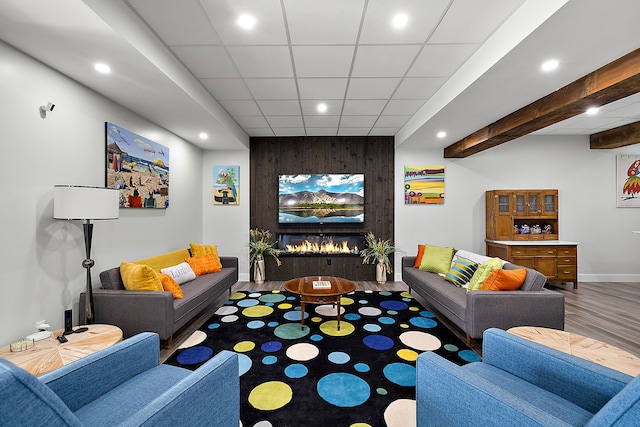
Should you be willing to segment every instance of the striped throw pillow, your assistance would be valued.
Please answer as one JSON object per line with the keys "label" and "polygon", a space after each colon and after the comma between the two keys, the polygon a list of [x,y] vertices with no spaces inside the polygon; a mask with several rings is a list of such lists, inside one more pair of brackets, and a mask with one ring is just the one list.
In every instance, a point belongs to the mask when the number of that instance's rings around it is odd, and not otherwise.
{"label": "striped throw pillow", "polygon": [[462,286],[470,281],[478,267],[477,263],[462,257],[457,257],[456,259],[445,276],[445,280],[450,282],[457,286]]}

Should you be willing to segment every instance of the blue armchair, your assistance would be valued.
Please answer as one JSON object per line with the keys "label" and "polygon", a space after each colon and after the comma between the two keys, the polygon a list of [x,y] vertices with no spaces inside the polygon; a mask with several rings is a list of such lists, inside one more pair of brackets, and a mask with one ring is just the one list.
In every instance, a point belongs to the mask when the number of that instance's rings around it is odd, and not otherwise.
{"label": "blue armchair", "polygon": [[418,426],[599,426],[640,426],[640,375],[634,378],[625,374],[530,341],[498,329],[489,329],[484,332],[483,347],[483,361],[458,366],[431,352],[422,353],[417,360],[417,374],[416,397]]}
{"label": "blue armchair", "polygon": [[238,427],[240,410],[239,371],[237,355],[231,352],[223,351],[194,371],[159,363],[159,353],[160,345],[158,335],[153,333],[141,333],[111,347],[88,356],[37,378],[4,359],[0,359],[0,425],[31,426],[138,426],[142,425],[155,426],[199,425],[223,427]]}

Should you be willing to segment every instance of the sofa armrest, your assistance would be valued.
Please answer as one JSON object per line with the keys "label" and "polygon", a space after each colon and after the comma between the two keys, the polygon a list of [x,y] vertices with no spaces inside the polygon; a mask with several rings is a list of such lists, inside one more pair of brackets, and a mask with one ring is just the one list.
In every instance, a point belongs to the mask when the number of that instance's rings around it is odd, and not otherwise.
{"label": "sofa armrest", "polygon": [[219,258],[221,263],[224,268],[234,268],[238,269],[238,258],[234,257],[220,256]]}
{"label": "sofa armrest", "polygon": [[165,392],[124,423],[125,425],[138,426],[146,425],[151,426],[204,425],[216,427],[237,427],[240,423],[240,385],[238,355],[229,351],[222,351],[212,358],[170,389]]}
{"label": "sofa armrest", "polygon": [[596,413],[631,381],[632,377],[623,373],[565,353],[498,329],[489,329],[484,333],[483,348],[483,362],[494,366],[519,377],[524,380],[563,398],[592,413]]}
{"label": "sofa armrest", "polygon": [[151,333],[142,333],[61,367],[49,373],[42,375],[39,379],[55,392],[73,412],[119,385],[141,373],[159,364],[160,341],[157,334]]}
{"label": "sofa armrest", "polygon": [[[93,294],[95,322],[114,325],[118,326],[123,332],[123,337],[127,338],[142,332],[150,331],[158,333],[161,340],[166,340],[173,334],[175,321],[174,310],[174,299],[171,292],[161,291],[138,291],[103,289],[94,289]],[[80,296],[80,323],[84,323],[84,300],[86,296],[83,292]]]}
{"label": "sofa armrest", "polygon": [[544,289],[540,291],[471,291],[467,293],[465,313],[466,332],[474,339],[480,339],[485,330],[492,327],[506,329],[517,326],[537,326],[563,330],[565,309],[564,302],[564,296],[560,293]]}
{"label": "sofa armrest", "polygon": [[432,352],[424,352],[416,360],[416,392],[417,426],[440,426],[444,427],[475,426],[551,426],[558,425],[558,420],[548,414],[542,412],[526,401],[514,401],[513,396],[499,387],[474,373],[462,368]]}
{"label": "sofa armrest", "polygon": [[402,267],[413,267],[415,263],[416,257],[414,256],[403,256],[402,259]]}

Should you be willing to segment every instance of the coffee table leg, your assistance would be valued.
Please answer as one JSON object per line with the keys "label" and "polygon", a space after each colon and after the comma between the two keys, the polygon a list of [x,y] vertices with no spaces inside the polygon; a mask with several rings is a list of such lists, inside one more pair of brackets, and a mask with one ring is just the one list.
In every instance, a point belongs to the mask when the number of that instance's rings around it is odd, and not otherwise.
{"label": "coffee table leg", "polygon": [[301,330],[304,330],[305,306],[305,302],[303,301],[301,301]]}
{"label": "coffee table leg", "polygon": [[340,307],[341,301],[340,303],[341,297],[342,296],[338,296],[337,303],[337,329],[339,332],[340,328],[340,311],[341,313]]}

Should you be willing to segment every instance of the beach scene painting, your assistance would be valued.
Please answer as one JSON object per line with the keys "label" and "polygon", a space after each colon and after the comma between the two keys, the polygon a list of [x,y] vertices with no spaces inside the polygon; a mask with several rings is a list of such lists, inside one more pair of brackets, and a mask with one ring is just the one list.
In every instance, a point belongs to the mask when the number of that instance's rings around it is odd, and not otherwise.
{"label": "beach scene painting", "polygon": [[445,195],[444,181],[445,173],[443,163],[436,165],[405,165],[404,170],[404,196],[405,204],[443,204]]}
{"label": "beach scene painting", "polygon": [[121,208],[142,208],[165,209],[169,207],[169,148],[148,139],[109,122],[106,122],[106,187],[118,189],[120,193],[119,204]]}
{"label": "beach scene painting", "polygon": [[219,165],[213,165],[213,205],[239,205],[239,193],[240,189],[239,182],[239,166]]}

